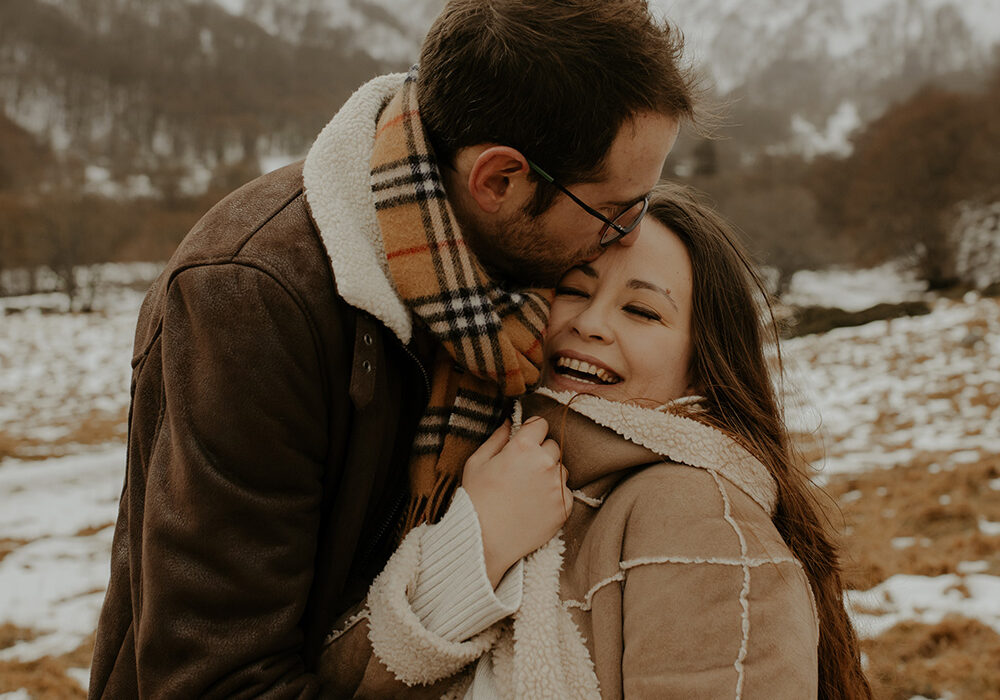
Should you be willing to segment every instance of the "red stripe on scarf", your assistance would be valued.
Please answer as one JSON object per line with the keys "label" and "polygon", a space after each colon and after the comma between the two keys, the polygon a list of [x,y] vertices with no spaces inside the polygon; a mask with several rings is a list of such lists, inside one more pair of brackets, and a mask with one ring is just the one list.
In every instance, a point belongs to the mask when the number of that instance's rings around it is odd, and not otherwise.
{"label": "red stripe on scarf", "polygon": [[400,123],[406,119],[411,117],[415,117],[419,115],[419,110],[410,110],[412,111],[407,111],[391,119],[382,125],[376,132],[376,139],[387,129],[395,125]]}
{"label": "red stripe on scarf", "polygon": [[401,256],[412,255],[429,251],[431,248],[440,249],[451,246],[465,246],[464,239],[455,240],[454,238],[449,240],[439,241],[433,246],[427,245],[403,249],[387,253],[387,260],[391,260]]}

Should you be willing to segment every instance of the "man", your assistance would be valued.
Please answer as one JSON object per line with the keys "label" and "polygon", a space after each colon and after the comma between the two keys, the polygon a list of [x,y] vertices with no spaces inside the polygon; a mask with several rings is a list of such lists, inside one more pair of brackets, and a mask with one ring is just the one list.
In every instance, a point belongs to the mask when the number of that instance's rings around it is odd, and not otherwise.
{"label": "man", "polygon": [[[598,255],[602,245],[631,243],[682,118],[691,116],[690,82],[678,66],[680,41],[637,0],[454,0],[447,5],[423,44],[418,73],[379,77],[359,89],[320,135],[305,161],[260,178],[221,201],[186,237],[143,303],[136,332],[127,471],[113,547],[111,578],[97,633],[90,697],[312,697],[322,691],[315,670],[320,651],[336,620],[361,600],[403,532],[446,511],[470,455],[501,422],[509,400],[537,383],[548,295],[524,285],[550,286],[565,269]],[[543,467],[493,500],[472,497],[482,534],[462,546],[475,548],[499,597],[504,573],[531,544],[496,537],[519,498],[546,514],[562,506],[563,491],[534,488],[549,474]],[[540,541],[560,523],[547,516],[523,525]],[[540,439],[523,449],[535,457],[552,449]],[[504,482],[499,458],[489,479]],[[558,468],[558,454],[547,458],[549,472]],[[482,629],[466,623],[459,638]]]}

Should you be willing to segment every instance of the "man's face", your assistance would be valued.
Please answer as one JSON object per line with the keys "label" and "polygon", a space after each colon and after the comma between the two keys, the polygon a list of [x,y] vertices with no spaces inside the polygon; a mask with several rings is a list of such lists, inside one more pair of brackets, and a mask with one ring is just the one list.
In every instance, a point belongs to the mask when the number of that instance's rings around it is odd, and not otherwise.
{"label": "man's face", "polygon": [[[478,241],[483,261],[493,274],[504,280],[526,285],[553,286],[565,272],[576,265],[596,258],[600,253],[599,234],[604,224],[560,192],[549,209],[539,216],[532,217],[522,209],[515,214],[488,222]],[[599,181],[569,185],[568,189],[581,200],[611,219],[648,193],[659,180],[666,158],[676,140],[679,127],[677,120],[656,113],[641,113],[621,127],[608,153],[603,175]],[[626,244],[634,242],[638,229],[622,240]]]}

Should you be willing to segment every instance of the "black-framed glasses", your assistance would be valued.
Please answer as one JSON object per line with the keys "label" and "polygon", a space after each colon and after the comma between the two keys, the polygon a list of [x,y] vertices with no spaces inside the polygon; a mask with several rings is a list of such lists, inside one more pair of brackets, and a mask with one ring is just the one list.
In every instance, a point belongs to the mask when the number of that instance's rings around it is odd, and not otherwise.
{"label": "black-framed glasses", "polygon": [[603,222],[599,237],[601,247],[607,247],[633,231],[639,224],[647,212],[649,204],[649,195],[645,195],[642,199],[629,206],[610,219],[588,205],[559,183],[538,165],[526,158],[529,166],[545,180],[557,188],[589,214]]}

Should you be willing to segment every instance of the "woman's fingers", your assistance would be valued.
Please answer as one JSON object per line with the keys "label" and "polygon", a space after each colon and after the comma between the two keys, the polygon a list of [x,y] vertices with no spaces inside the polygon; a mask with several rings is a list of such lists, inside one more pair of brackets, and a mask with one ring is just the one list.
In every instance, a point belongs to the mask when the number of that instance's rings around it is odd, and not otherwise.
{"label": "woman's fingers", "polygon": [[551,439],[546,439],[541,445],[542,450],[551,456],[554,462],[559,462],[561,459],[561,450],[557,442]]}
{"label": "woman's fingers", "polygon": [[523,422],[520,429],[514,437],[514,439],[523,445],[531,445],[536,446],[541,444],[546,438],[548,431],[548,424],[546,420],[538,416],[532,416]]}
{"label": "woman's fingers", "polygon": [[511,430],[511,422],[507,420],[478,448],[477,448],[467,461],[467,463],[481,464],[491,459],[499,453],[509,441]]}

